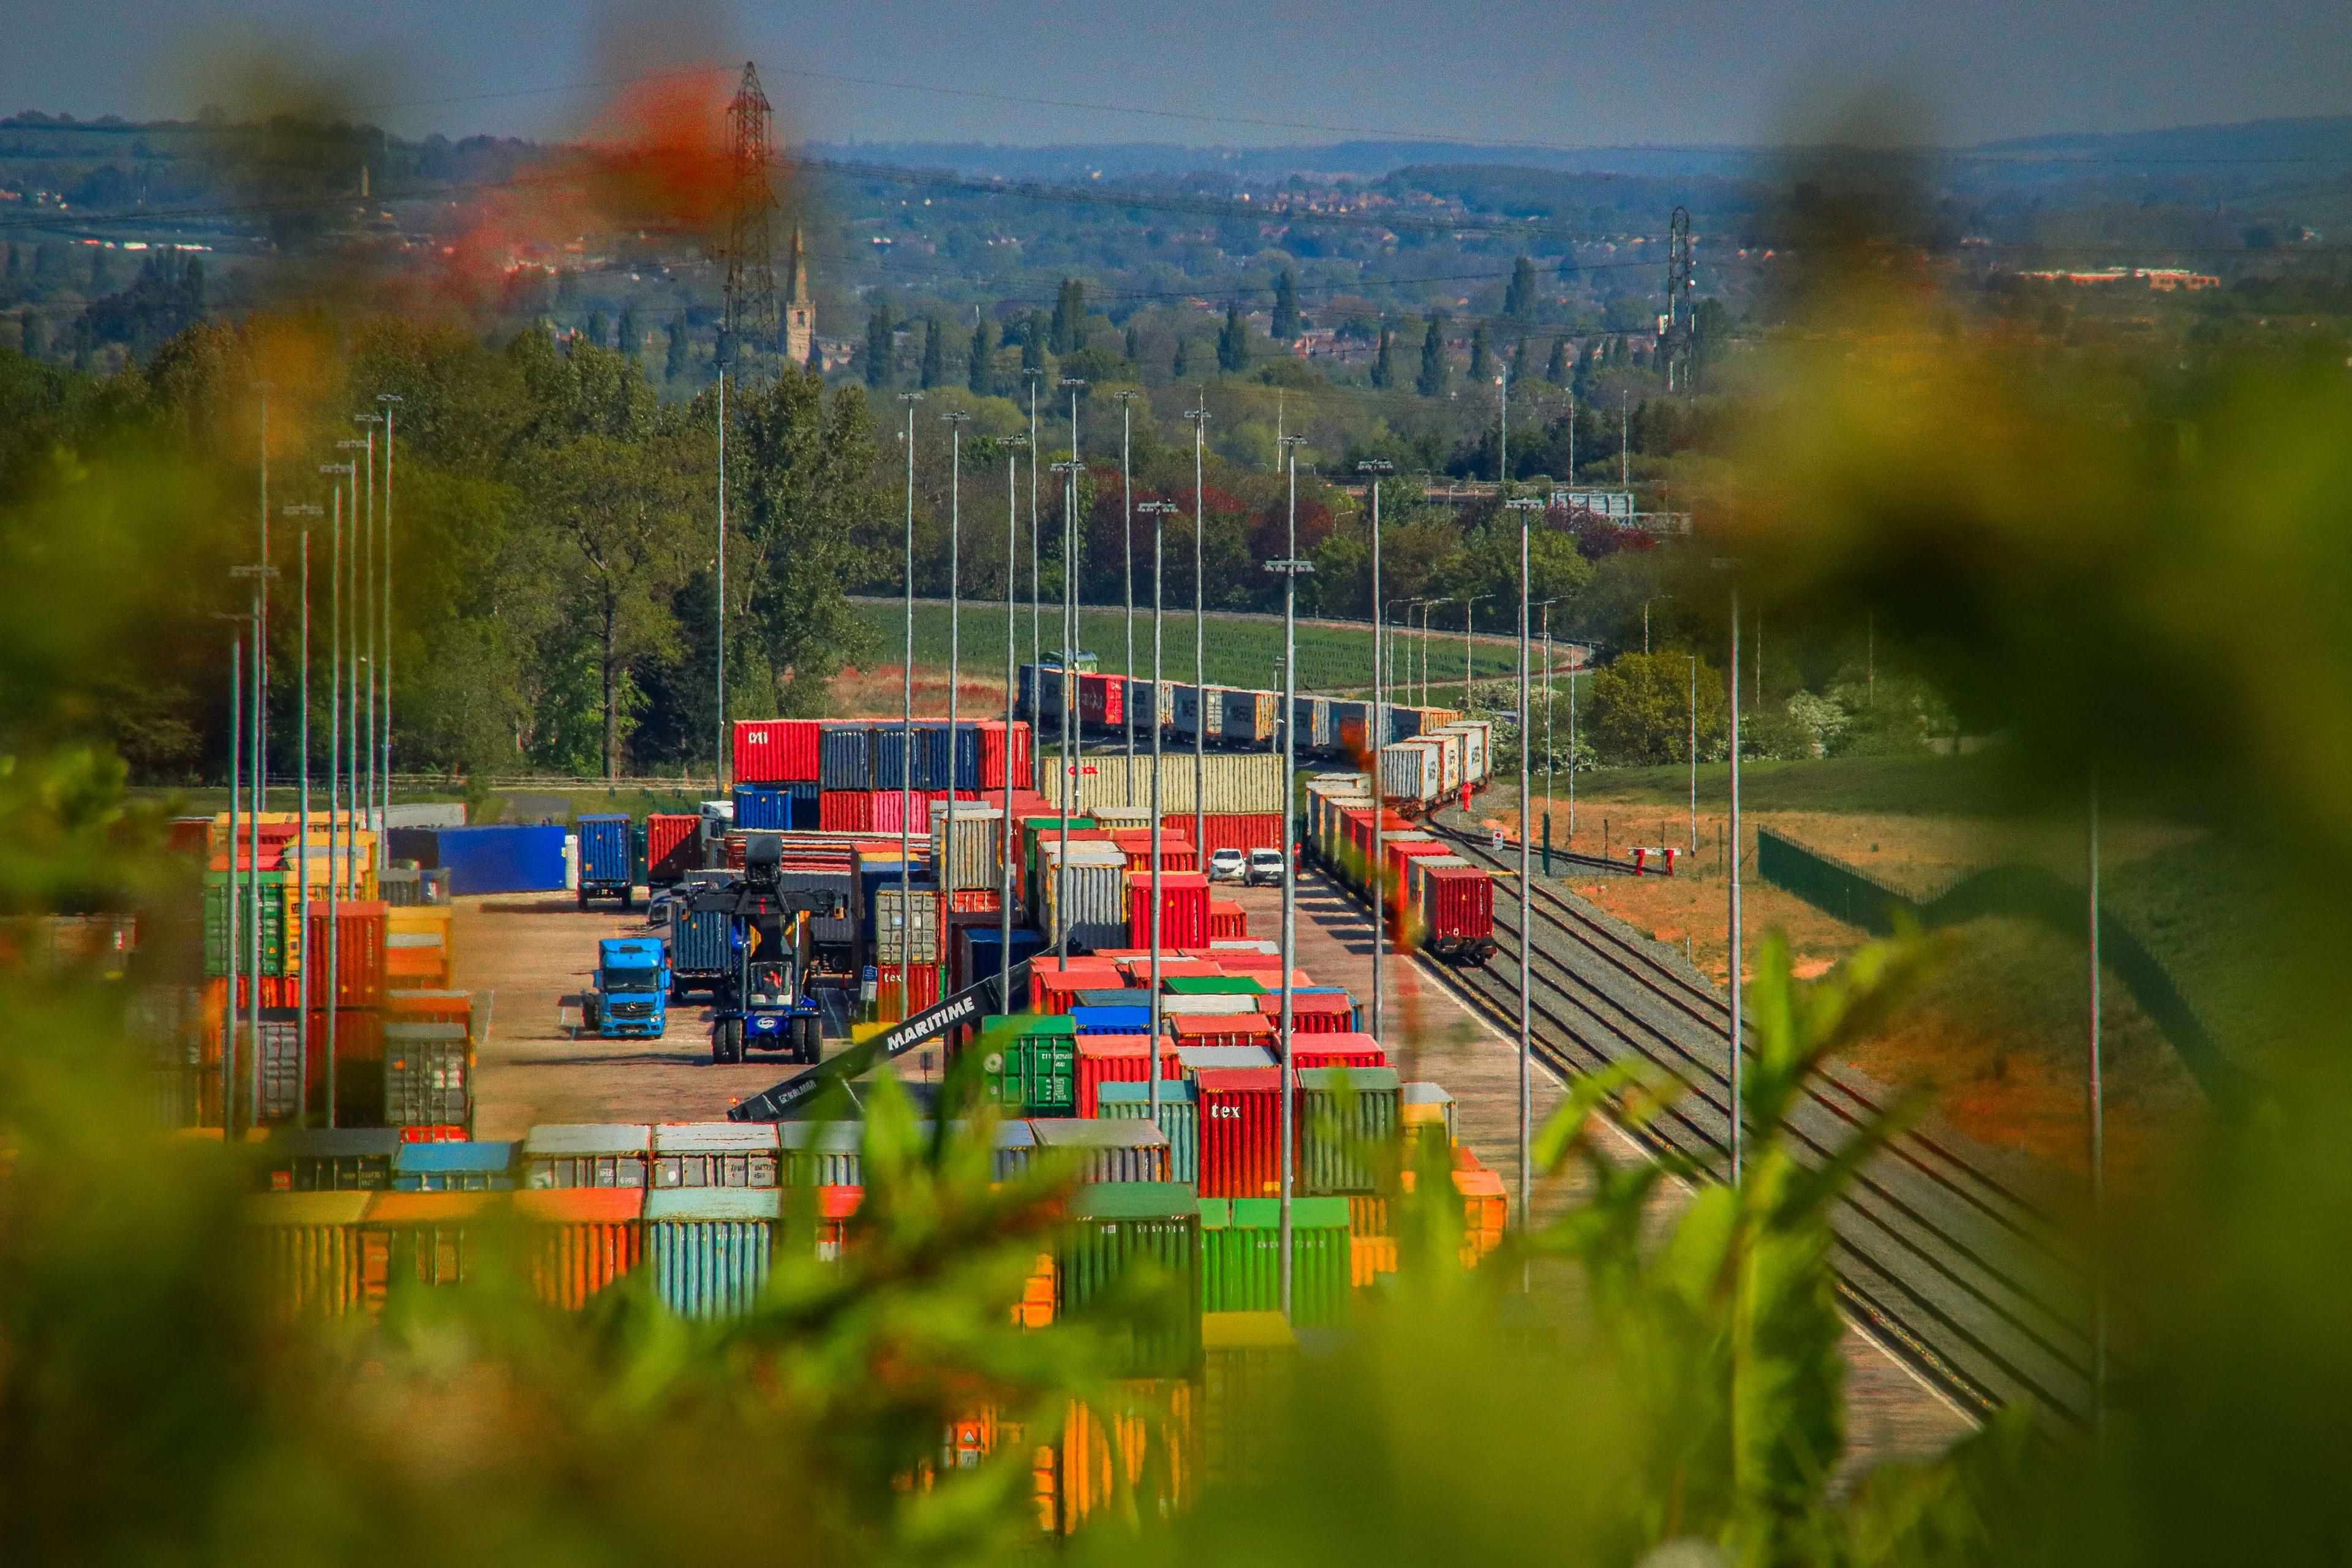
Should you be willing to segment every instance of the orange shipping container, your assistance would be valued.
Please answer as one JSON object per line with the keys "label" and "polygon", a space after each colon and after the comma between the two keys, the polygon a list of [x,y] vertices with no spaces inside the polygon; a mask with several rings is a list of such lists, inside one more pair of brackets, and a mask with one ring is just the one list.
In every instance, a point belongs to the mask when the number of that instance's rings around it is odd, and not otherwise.
{"label": "orange shipping container", "polygon": [[525,1246],[534,1289],[542,1302],[563,1309],[578,1310],[594,1294],[636,1268],[643,1259],[643,1188],[568,1188],[523,1191],[515,1194],[518,1214],[525,1227]]}
{"label": "orange shipping container", "polygon": [[336,946],[334,955],[334,1005],[349,1008],[380,1006],[386,986],[386,905],[381,901],[342,902],[331,916],[322,904],[313,901],[305,946],[310,1005],[316,1008],[329,1005],[329,942],[331,924]]}
{"label": "orange shipping container", "polygon": [[1188,1380],[1132,1380],[1115,1386],[1100,1405],[1073,1400],[1056,1453],[1056,1532],[1070,1535],[1091,1520],[1124,1504],[1135,1512],[1125,1517],[1129,1523],[1163,1520],[1188,1502],[1192,1485],[1194,1391]]}

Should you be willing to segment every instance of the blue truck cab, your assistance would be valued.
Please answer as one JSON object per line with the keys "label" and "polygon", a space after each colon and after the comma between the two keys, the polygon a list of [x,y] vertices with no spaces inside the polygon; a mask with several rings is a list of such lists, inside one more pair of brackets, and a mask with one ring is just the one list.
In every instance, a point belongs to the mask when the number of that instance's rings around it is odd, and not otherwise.
{"label": "blue truck cab", "polygon": [[584,1023],[603,1038],[663,1037],[670,980],[666,945],[659,938],[632,937],[602,939],[592,988],[586,996]]}
{"label": "blue truck cab", "polygon": [[635,837],[631,818],[623,815],[587,815],[578,818],[579,865],[577,891],[579,903],[584,907],[591,898],[616,898],[625,910],[631,906],[635,878]]}

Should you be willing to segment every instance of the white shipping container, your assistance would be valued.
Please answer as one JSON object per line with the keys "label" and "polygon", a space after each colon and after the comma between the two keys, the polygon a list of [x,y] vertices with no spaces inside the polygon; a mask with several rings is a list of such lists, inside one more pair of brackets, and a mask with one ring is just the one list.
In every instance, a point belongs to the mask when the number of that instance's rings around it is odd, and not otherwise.
{"label": "white shipping container", "polygon": [[[1125,945],[1129,931],[1127,906],[1127,879],[1123,856],[1109,863],[1090,859],[1082,862],[1074,845],[1068,873],[1067,930],[1071,941],[1091,947]],[[1047,866],[1040,878],[1043,907],[1041,926],[1048,944],[1058,942],[1063,931],[1064,914],[1059,868]]]}
{"label": "white shipping container", "polygon": [[1442,750],[1433,743],[1417,740],[1399,742],[1381,750],[1383,793],[1387,799],[1425,803],[1436,799],[1442,791]]}
{"label": "white shipping container", "polygon": [[1162,998],[1161,1016],[1237,1016],[1252,1015],[1258,1011],[1256,994],[1190,994]]}
{"label": "white shipping container", "polygon": [[[1062,847],[1057,840],[1050,839],[1040,842],[1036,876],[1025,900],[1034,923],[1043,930],[1050,930],[1051,900],[1057,896],[1058,870],[1062,858]],[[1080,868],[1117,871],[1122,879],[1126,870],[1126,856],[1113,845],[1078,841],[1068,846],[1074,902],[1077,898],[1076,885]],[[1123,893],[1118,900],[1119,919],[1125,921]],[[1093,907],[1081,904],[1082,910]]]}
{"label": "white shipping container", "polygon": [[[1213,753],[1202,757],[1180,752],[1162,754],[1160,771],[1161,807],[1169,816],[1196,811],[1195,770],[1198,763],[1201,787],[1199,795],[1210,815],[1277,815],[1283,810],[1283,762],[1278,752]],[[1076,783],[1076,798],[1082,812],[1099,820],[1105,807],[1137,807],[1148,812],[1152,803],[1150,758],[1139,756],[1131,771],[1122,755],[1082,757]]]}
{"label": "white shipping container", "polygon": [[[1111,805],[1097,805],[1088,814],[1099,827],[1107,829],[1150,828],[1150,814],[1148,806]],[[1139,764],[1148,764],[1148,759],[1139,759]]]}
{"label": "white shipping container", "polygon": [[[947,885],[955,889],[993,889],[999,887],[1003,860],[1003,814],[1001,808],[979,803],[959,802],[953,806],[956,825],[953,863]],[[930,842],[934,866],[948,865],[945,826],[950,805],[944,801],[930,803]]]}
{"label": "white shipping container", "polygon": [[1458,731],[1442,729],[1421,738],[1423,742],[1438,748],[1440,754],[1440,791],[1444,795],[1454,795],[1464,783],[1465,740]]}
{"label": "white shipping container", "polygon": [[1444,727],[1443,732],[1462,735],[1464,747],[1464,777],[1475,786],[1485,784],[1490,776],[1493,727],[1490,721],[1480,720],[1463,720]]}
{"label": "white shipping container", "polygon": [[1189,742],[1201,731],[1203,710],[1207,714],[1205,738],[1213,741],[1221,738],[1223,729],[1223,689],[1213,686],[1200,687],[1180,685],[1175,688],[1171,706],[1173,732]]}
{"label": "white shipping container", "polygon": [[911,920],[902,918],[902,889],[894,885],[885,885],[875,891],[875,953],[877,963],[935,963],[940,960],[940,895],[929,889],[906,889],[903,907],[911,912]]}

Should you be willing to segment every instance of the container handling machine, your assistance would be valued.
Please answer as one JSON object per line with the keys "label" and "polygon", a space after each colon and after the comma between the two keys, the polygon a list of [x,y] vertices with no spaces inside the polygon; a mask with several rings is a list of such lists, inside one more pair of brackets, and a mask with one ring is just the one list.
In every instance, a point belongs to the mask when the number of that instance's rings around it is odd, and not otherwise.
{"label": "container handling machine", "polygon": [[811,988],[814,968],[810,918],[845,919],[846,900],[838,891],[791,889],[780,888],[781,839],[762,833],[748,838],[743,876],[719,886],[697,889],[682,913],[689,916],[722,910],[727,918],[730,967],[713,980],[712,1059],[716,1063],[741,1062],[749,1049],[779,1051],[793,1061],[814,1065],[820,1060],[824,1013]]}

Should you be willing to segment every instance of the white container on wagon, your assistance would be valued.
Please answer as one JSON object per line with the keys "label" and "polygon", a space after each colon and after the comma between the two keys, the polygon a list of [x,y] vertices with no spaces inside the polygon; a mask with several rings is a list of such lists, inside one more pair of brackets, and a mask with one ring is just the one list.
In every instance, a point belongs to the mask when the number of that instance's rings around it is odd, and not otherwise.
{"label": "white container on wagon", "polygon": [[1387,799],[1425,804],[1437,798],[1442,790],[1442,748],[1431,742],[1417,740],[1399,742],[1381,750],[1383,796]]}
{"label": "white container on wagon", "polygon": [[1491,721],[1481,720],[1461,720],[1443,727],[1437,733],[1461,735],[1464,746],[1463,776],[1474,788],[1483,786],[1490,778],[1493,727]]}

